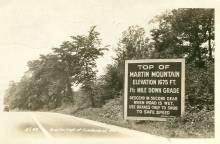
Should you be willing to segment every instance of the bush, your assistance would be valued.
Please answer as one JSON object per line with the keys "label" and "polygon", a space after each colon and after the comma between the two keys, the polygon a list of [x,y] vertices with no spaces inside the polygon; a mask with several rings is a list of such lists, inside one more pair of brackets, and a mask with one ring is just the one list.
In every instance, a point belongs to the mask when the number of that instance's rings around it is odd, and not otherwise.
{"label": "bush", "polygon": [[197,137],[213,137],[214,135],[214,111],[208,111],[205,109],[200,110],[202,111],[196,112],[186,112],[183,117],[176,118],[172,119],[169,120],[166,126],[171,131],[170,133],[172,137],[190,137],[188,136]]}
{"label": "bush", "polygon": [[214,112],[212,111],[208,111],[205,109],[198,111],[191,112],[187,111],[184,115],[185,116],[161,122],[159,121],[127,121],[123,120],[123,108],[120,101],[120,97],[115,99],[110,100],[101,108],[87,108],[79,110],[72,114],[76,116],[90,119],[120,126],[145,132],[156,135],[168,137],[204,137],[213,137],[214,135]]}
{"label": "bush", "polygon": [[122,105],[120,103],[120,98],[116,98],[116,99],[111,100],[106,103],[103,107],[102,109],[106,111],[105,113],[100,113],[100,116],[104,118],[106,118],[117,121],[119,120],[123,120],[123,112]]}
{"label": "bush", "polygon": [[202,68],[198,68],[193,66],[189,64],[186,65],[186,94],[188,109],[199,110],[205,108],[208,110],[213,110],[214,108],[214,64],[213,62],[209,62],[206,67]]}

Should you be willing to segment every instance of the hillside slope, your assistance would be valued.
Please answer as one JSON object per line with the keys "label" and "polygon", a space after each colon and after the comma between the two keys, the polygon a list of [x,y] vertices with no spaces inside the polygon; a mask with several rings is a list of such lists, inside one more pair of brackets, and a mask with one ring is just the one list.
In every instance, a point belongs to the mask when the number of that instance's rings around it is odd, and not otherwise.
{"label": "hillside slope", "polygon": [[170,120],[165,122],[151,121],[127,121],[123,119],[123,108],[122,106],[119,98],[108,101],[103,107],[99,108],[87,108],[79,110],[75,108],[70,108],[60,109],[55,112],[58,112],[65,113],[73,115],[79,117],[90,119],[102,122],[119,126],[137,130],[145,132],[156,135],[167,137],[175,137],[184,138],[188,137],[197,138],[210,138],[214,137],[214,111],[209,111],[203,110],[199,112],[195,113],[187,113],[181,118]]}

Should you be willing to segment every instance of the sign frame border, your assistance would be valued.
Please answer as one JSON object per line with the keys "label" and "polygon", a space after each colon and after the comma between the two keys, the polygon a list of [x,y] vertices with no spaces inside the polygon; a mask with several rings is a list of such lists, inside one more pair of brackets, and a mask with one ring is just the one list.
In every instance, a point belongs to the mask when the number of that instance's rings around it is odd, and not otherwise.
{"label": "sign frame border", "polygon": [[149,59],[131,60],[125,60],[125,67],[124,84],[124,118],[126,120],[144,120],[161,121],[166,121],[167,119],[167,118],[175,118],[173,117],[168,117],[166,118],[162,117],[141,117],[131,116],[127,116],[127,108],[128,90],[128,64],[131,63],[156,63],[161,62],[159,63],[168,62],[181,62],[181,115],[182,117],[185,111],[185,60],[184,58],[178,59]]}

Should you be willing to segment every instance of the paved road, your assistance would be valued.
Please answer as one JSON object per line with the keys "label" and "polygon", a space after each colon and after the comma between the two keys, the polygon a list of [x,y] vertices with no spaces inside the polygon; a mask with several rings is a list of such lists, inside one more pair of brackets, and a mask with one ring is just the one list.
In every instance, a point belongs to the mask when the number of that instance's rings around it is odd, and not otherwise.
{"label": "paved road", "polygon": [[63,143],[61,144],[70,143],[103,143],[103,142],[108,143],[138,143],[145,142],[158,144],[159,143],[169,143],[168,139],[151,135],[144,133],[115,126],[109,125],[102,123],[85,119],[83,119],[67,115],[55,113],[39,112],[6,112],[0,114],[0,143],[4,144],[19,143],[25,144],[26,143],[43,143],[47,144],[52,143]]}

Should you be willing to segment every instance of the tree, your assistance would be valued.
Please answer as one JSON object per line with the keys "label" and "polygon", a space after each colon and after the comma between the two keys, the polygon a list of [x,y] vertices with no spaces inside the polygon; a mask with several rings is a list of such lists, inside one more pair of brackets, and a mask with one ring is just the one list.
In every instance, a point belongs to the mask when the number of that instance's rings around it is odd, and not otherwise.
{"label": "tree", "polygon": [[[67,41],[62,44],[60,48],[55,48],[53,49],[55,54],[59,56],[63,64],[65,64],[66,69],[65,70],[69,78],[67,84],[68,84],[69,92],[71,91],[71,87],[73,83],[77,84],[81,84],[81,88],[85,91],[86,91],[90,99],[92,107],[93,106],[95,106],[94,99],[94,95],[92,87],[93,87],[95,79],[96,79],[96,60],[98,57],[103,55],[103,51],[106,50],[106,47],[101,47],[101,39],[99,39],[99,33],[95,30],[96,26],[94,26],[89,29],[88,35],[83,35],[71,36],[71,41]],[[71,95],[71,93],[68,94]]]}
{"label": "tree", "polygon": [[110,99],[115,98],[122,95],[123,91],[122,92],[124,80],[124,66],[125,60],[134,59],[140,59],[149,58],[151,54],[152,49],[152,45],[149,40],[145,35],[145,31],[144,28],[137,26],[129,26],[127,30],[122,33],[122,35],[121,40],[120,38],[116,51],[115,49],[116,55],[113,64],[107,66],[105,74],[101,76],[99,85],[102,89],[102,98],[104,101]]}
{"label": "tree", "polygon": [[[125,60],[150,58],[148,57],[150,57],[153,50],[152,43],[151,45],[150,39],[145,36],[145,32],[144,28],[137,26],[129,26],[127,30],[122,33],[122,37],[119,41],[118,46],[116,50],[116,54],[115,61],[113,65],[107,67],[107,71],[105,75],[105,79],[107,83],[108,81],[110,85],[106,85],[109,89],[111,84],[114,85],[109,91],[118,91],[115,93],[121,93],[121,92],[123,88],[124,68],[124,64]],[[117,86],[118,88],[114,87]]]}
{"label": "tree", "polygon": [[101,77],[102,84],[101,82],[100,87],[102,87],[103,91],[104,91],[103,94],[103,99],[106,100],[115,98],[121,95],[120,94],[120,93],[123,88],[123,78],[118,71],[118,69],[117,65],[109,65],[111,64],[107,65],[105,74]]}
{"label": "tree", "polygon": [[[31,77],[29,78],[33,79],[36,84],[35,88],[38,88],[37,96],[44,101],[44,105],[49,109],[57,107],[66,102],[67,98],[71,103],[72,99],[67,94],[66,96],[67,91],[68,91],[66,82],[67,82],[68,77],[66,73],[65,72],[65,67],[56,55],[50,54],[46,55],[42,55],[41,54],[40,59],[28,62],[29,70],[30,74],[31,72]],[[46,106],[48,103],[48,107]]]}
{"label": "tree", "polygon": [[63,66],[63,72],[66,76],[65,83],[65,97],[64,101],[67,102],[73,102],[73,98],[72,85],[73,81],[72,77],[77,73],[81,71],[79,69],[80,67],[80,66],[78,62],[79,57],[77,54],[78,47],[74,45],[70,42],[68,41],[64,41],[60,46],[59,48],[53,48],[53,51],[55,55],[56,55]]}
{"label": "tree", "polygon": [[6,95],[8,99],[9,103],[12,108],[17,108],[27,110],[25,109],[32,110],[36,110],[44,108],[45,109],[52,109],[60,106],[62,102],[65,98],[65,94],[66,88],[65,89],[66,76],[64,70],[64,65],[59,61],[58,57],[54,55],[49,54],[47,55],[41,55],[39,59],[31,61],[28,62],[28,66],[29,68],[22,78],[21,81],[9,87],[9,89]]}
{"label": "tree", "polygon": [[103,51],[108,49],[101,47],[101,39],[100,41],[99,36],[100,34],[96,31],[95,30],[95,26],[94,26],[90,28],[88,36],[83,36],[72,37],[74,41],[73,42],[77,45],[79,45],[79,42],[81,42],[78,51],[79,58],[80,70],[81,72],[76,75],[76,78],[77,82],[82,84],[82,89],[86,91],[90,99],[92,107],[93,106],[95,106],[93,86],[94,86],[94,82],[96,79],[96,59],[104,54]]}
{"label": "tree", "polygon": [[13,81],[10,81],[8,89],[5,91],[4,100],[4,104],[6,104],[10,106],[10,108],[14,107],[14,104],[12,104],[15,99],[15,94],[17,85],[18,84]]}
{"label": "tree", "polygon": [[158,23],[158,28],[151,29],[151,34],[155,50],[151,58],[186,58],[186,92],[187,101],[190,106],[197,107],[197,106],[201,109],[208,106],[210,110],[213,109],[214,101],[214,58],[213,54],[214,48],[214,9],[174,9],[156,17],[151,21],[154,23]]}
{"label": "tree", "polygon": [[154,40],[155,54],[154,56],[162,58],[175,58],[179,57],[180,58],[185,57],[188,63],[194,63],[198,67],[204,67],[206,60],[214,60],[212,53],[214,49],[214,9],[176,9],[169,12],[167,12],[162,15],[156,17],[153,21],[154,23],[158,23],[160,27],[151,30],[152,39]]}
{"label": "tree", "polygon": [[11,83],[9,88],[6,92],[6,93],[5,97],[7,101],[10,106],[10,109],[18,108],[21,109],[28,109],[28,105],[29,103],[28,99],[31,93],[32,94],[34,90],[34,89],[31,88],[33,83],[32,82],[31,80],[26,78],[26,76],[23,76],[20,82],[16,83]]}
{"label": "tree", "polygon": [[146,37],[144,28],[140,27],[136,25],[137,26],[130,26],[127,30],[122,33],[122,37],[119,42],[118,44],[118,48],[116,50],[116,55],[117,55],[116,59],[119,63],[119,61],[123,61],[129,59],[141,59],[149,57],[152,50],[152,46],[150,45],[149,38]]}
{"label": "tree", "polygon": [[25,73],[20,82],[11,84],[9,88],[6,93],[6,100],[12,108],[17,108],[27,110],[52,109],[60,106],[63,104],[73,104],[74,100],[72,88],[73,84],[81,84],[81,89],[84,90],[87,95],[88,96],[92,106],[95,106],[95,99],[94,101],[95,93],[99,90],[95,89],[96,83],[95,84],[96,76],[96,60],[98,57],[103,55],[103,51],[106,50],[106,47],[101,47],[101,41],[99,38],[99,33],[95,29],[94,25],[89,31],[88,35],[82,35],[72,36],[70,41],[65,41],[57,48],[53,48],[53,54],[41,55],[39,59],[33,60],[28,62],[28,71]]}

